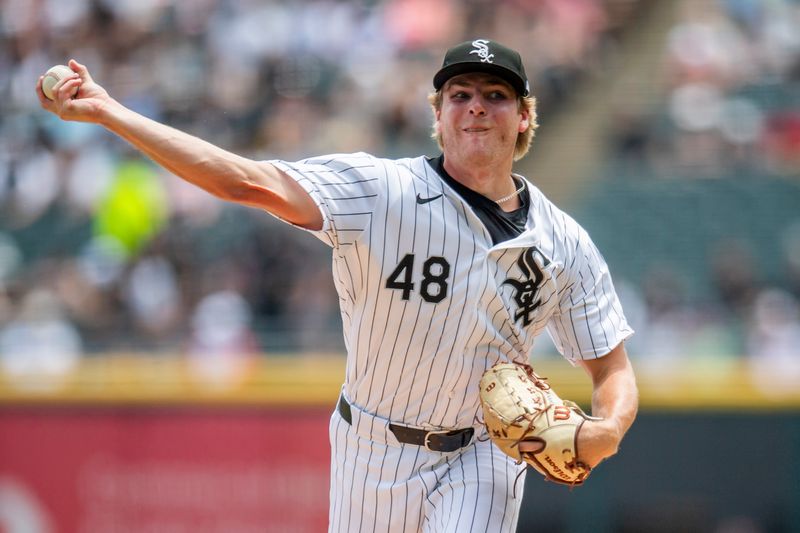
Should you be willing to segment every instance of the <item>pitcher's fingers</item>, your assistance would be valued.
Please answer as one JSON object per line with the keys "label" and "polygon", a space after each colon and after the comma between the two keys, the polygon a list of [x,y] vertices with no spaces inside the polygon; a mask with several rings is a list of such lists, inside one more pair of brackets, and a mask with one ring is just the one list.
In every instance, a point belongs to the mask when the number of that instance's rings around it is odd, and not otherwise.
{"label": "pitcher's fingers", "polygon": [[58,95],[65,100],[76,97],[79,89],[83,82],[82,79],[76,76],[77,77],[62,80],[55,89]]}
{"label": "pitcher's fingers", "polygon": [[69,59],[68,65],[73,71],[77,72],[83,81],[88,82],[92,82],[93,80],[86,66],[80,63],[73,59]]}

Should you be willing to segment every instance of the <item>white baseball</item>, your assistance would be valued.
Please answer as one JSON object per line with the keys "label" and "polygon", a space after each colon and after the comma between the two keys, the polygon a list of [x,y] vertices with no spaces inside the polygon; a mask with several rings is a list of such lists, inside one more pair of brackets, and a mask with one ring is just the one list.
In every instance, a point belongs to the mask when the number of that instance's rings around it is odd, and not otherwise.
{"label": "white baseball", "polygon": [[52,100],[54,99],[53,88],[59,81],[75,73],[66,65],[57,65],[50,68],[45,74],[42,81],[42,90],[44,94],[48,99]]}

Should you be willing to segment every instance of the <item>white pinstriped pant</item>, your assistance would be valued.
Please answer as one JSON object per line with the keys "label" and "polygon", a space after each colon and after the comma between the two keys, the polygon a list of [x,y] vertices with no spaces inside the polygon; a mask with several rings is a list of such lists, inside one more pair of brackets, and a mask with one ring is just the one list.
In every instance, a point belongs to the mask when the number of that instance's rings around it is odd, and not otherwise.
{"label": "white pinstriped pant", "polygon": [[398,442],[388,427],[389,421],[370,415],[351,405],[352,426],[343,419],[337,409],[332,416],[330,426],[331,450],[331,475],[329,533],[408,532],[418,533],[515,532],[525,479],[524,465],[517,465],[490,442],[473,439],[473,443],[455,452],[445,453],[428,451],[423,447]]}

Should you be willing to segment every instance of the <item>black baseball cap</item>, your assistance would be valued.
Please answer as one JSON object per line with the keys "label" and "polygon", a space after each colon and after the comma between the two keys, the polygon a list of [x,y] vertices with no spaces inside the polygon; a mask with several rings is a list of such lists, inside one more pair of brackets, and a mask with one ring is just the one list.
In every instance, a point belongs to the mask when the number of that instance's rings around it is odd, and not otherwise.
{"label": "black baseball cap", "polygon": [[530,88],[521,57],[519,53],[494,41],[486,39],[476,39],[476,40],[464,42],[451,48],[446,52],[441,69],[436,73],[433,79],[434,88],[438,91],[450,78],[462,74],[474,72],[482,72],[494,74],[505,80],[522,96],[529,96]]}

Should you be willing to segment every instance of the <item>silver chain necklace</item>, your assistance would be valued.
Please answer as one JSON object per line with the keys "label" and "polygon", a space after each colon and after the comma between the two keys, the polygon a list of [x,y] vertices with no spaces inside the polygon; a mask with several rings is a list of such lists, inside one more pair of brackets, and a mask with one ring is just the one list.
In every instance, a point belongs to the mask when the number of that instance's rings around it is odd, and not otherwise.
{"label": "silver chain necklace", "polygon": [[495,203],[500,204],[508,201],[517,196],[525,190],[526,186],[525,182],[526,181],[522,180],[522,185],[514,192],[506,196],[495,201]]}

